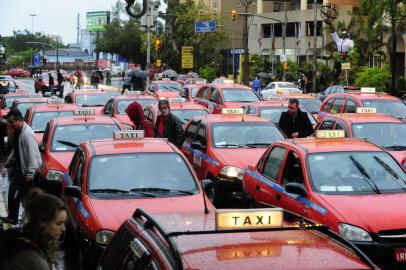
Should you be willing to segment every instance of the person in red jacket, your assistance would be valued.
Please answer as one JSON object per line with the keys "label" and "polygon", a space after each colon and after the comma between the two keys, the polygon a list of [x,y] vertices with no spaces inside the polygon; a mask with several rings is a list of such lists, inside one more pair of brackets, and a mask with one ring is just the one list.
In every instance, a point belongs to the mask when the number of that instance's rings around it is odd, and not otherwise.
{"label": "person in red jacket", "polygon": [[155,137],[155,134],[154,129],[152,123],[145,119],[144,116],[142,107],[139,103],[135,101],[129,105],[125,111],[129,117],[132,122],[134,123],[136,131],[137,130],[144,130],[144,136],[147,137]]}

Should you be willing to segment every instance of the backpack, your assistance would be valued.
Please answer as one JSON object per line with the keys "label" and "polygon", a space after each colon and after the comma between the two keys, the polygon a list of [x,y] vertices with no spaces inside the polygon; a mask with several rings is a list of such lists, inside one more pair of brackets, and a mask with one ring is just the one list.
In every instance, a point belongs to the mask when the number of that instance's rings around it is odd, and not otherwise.
{"label": "backpack", "polygon": [[6,230],[0,229],[0,266],[3,264],[6,259],[21,251],[29,249],[34,250],[38,250],[35,246],[26,241],[21,238],[21,234],[19,230],[15,229],[10,229]]}

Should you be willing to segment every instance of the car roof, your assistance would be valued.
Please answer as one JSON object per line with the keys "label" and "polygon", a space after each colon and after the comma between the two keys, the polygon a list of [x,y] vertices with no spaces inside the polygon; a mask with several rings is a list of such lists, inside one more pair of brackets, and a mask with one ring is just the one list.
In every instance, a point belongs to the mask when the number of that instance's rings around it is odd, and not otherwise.
{"label": "car roof", "polygon": [[378,92],[374,93],[362,92],[348,92],[344,93],[339,93],[333,94],[328,97],[328,99],[339,96],[350,96],[360,100],[380,99],[391,100],[400,100],[399,98],[389,95],[386,93],[382,93]]}
{"label": "car roof", "polygon": [[59,126],[64,125],[85,124],[113,124],[117,125],[117,123],[113,118],[109,116],[99,115],[89,115],[87,116],[76,116],[62,117],[54,118],[54,119],[50,121],[53,122],[57,125]]}
{"label": "car roof", "polygon": [[153,96],[147,95],[128,94],[124,95],[122,95],[113,97],[113,99],[118,100],[127,100],[144,99],[148,99],[155,100],[157,99]]}
{"label": "car roof", "polygon": [[334,114],[330,115],[330,114],[326,115],[326,117],[334,117],[349,121],[353,123],[375,123],[379,122],[398,123],[402,123],[402,121],[389,115],[376,113],[343,113],[339,114]]}
{"label": "car roof", "polygon": [[39,106],[28,108],[33,112],[38,112],[55,111],[67,111],[76,109],[80,108],[75,104],[45,104]]}
{"label": "car roof", "polygon": [[117,140],[111,139],[93,140],[81,144],[95,155],[123,154],[128,153],[170,153],[177,152],[174,147],[175,146],[170,145],[166,139],[158,138],[139,138],[135,139]]}
{"label": "car roof", "polygon": [[378,146],[363,140],[358,139],[354,138],[345,138],[323,139],[312,138],[308,137],[310,138],[290,139],[283,141],[277,141],[278,143],[285,144],[289,145],[303,151],[307,153],[321,153],[328,152],[361,151],[384,151]]}
{"label": "car roof", "polygon": [[259,122],[270,123],[269,120],[259,117],[255,115],[249,115],[245,114],[239,115],[232,115],[212,114],[207,114],[209,115],[205,115],[194,117],[193,120],[200,120],[207,123],[216,123],[237,122]]}

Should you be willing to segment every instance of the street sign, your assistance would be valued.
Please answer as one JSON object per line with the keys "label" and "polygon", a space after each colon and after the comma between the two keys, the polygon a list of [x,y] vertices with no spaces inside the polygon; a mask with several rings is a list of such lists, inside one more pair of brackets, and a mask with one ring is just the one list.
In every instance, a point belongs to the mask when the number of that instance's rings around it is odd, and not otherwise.
{"label": "street sign", "polygon": [[34,56],[34,66],[41,66],[41,58],[39,53],[35,53]]}
{"label": "street sign", "polygon": [[191,46],[182,46],[182,68],[185,69],[192,69],[193,67],[193,47]]}
{"label": "street sign", "polygon": [[230,53],[233,54],[243,54],[244,53],[244,49],[230,49]]}
{"label": "street sign", "polygon": [[195,22],[195,32],[198,33],[216,32],[216,21],[212,20],[213,21],[199,21]]}
{"label": "street sign", "polygon": [[159,67],[161,66],[161,59],[157,59],[156,62],[156,66]]}
{"label": "street sign", "polygon": [[347,70],[351,69],[351,63],[343,63],[342,62],[341,67],[343,70]]}

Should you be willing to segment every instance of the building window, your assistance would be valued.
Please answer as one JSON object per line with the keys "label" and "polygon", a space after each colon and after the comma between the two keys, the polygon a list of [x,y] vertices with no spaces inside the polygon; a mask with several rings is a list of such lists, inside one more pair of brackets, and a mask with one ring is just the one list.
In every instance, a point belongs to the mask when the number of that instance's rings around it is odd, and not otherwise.
{"label": "building window", "polygon": [[[262,30],[263,38],[272,38],[273,36],[273,28],[275,31],[275,37],[283,37],[283,24],[279,23],[274,23],[276,24],[263,24],[262,26]],[[295,37],[297,32],[298,37],[299,35],[300,23],[298,22],[288,22],[287,25],[286,33],[286,37]]]}
{"label": "building window", "polygon": [[286,37],[294,37],[299,36],[299,34],[300,24],[297,22],[289,22],[291,23],[287,23],[286,33]]}
{"label": "building window", "polygon": [[214,14],[217,14],[218,10],[218,0],[213,0],[212,3],[212,10]]}
{"label": "building window", "polygon": [[[307,35],[313,36],[314,35],[313,33],[314,27],[314,23],[313,21],[310,21],[306,22],[306,31]],[[317,36],[321,36],[322,30],[323,24],[322,26],[322,21],[318,21],[317,24]]]}

